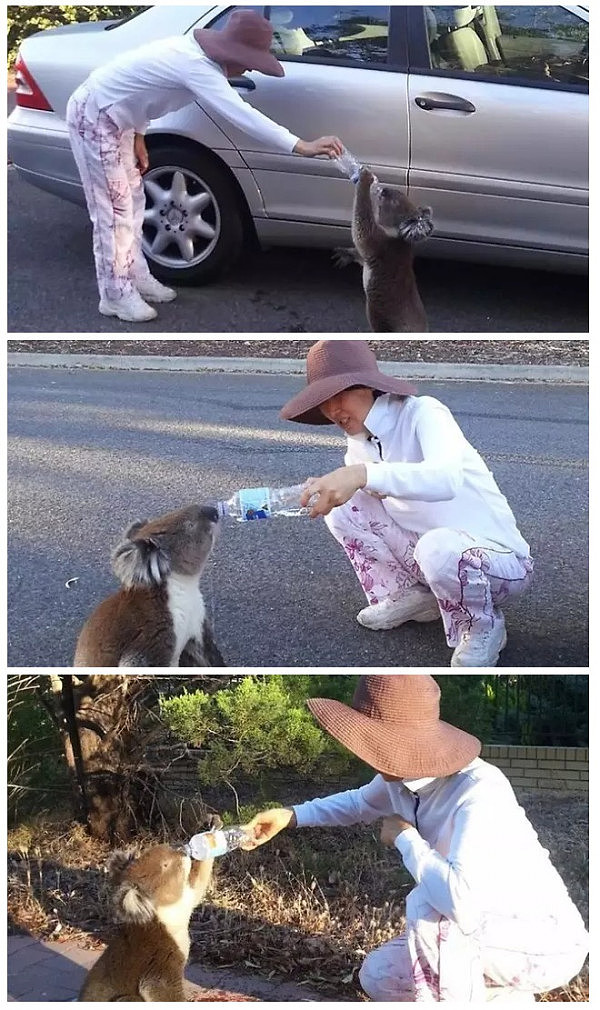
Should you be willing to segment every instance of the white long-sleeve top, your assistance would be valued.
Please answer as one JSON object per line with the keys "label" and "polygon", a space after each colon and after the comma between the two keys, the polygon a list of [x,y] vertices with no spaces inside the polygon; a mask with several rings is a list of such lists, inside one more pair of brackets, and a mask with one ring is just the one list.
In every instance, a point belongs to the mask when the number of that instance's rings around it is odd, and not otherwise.
{"label": "white long-sleeve top", "polygon": [[499,769],[477,758],[463,770],[448,777],[411,782],[386,782],[380,774],[363,787],[294,806],[298,827],[339,826],[361,823],[369,824],[383,817],[397,815],[418,826],[402,831],[396,840],[396,845],[425,902],[469,934],[480,928],[487,916],[516,917],[532,920],[555,916],[575,943],[585,943],[586,935],[582,919],[525,813],[518,803],[509,781]]}
{"label": "white long-sleeve top", "polygon": [[298,138],[244,101],[230,85],[221,67],[207,57],[192,35],[184,37],[171,37],[150,43],[122,54],[92,72],[85,83],[94,96],[99,110],[104,110],[118,127],[144,134],[151,120],[160,118],[195,101],[208,112],[225,117],[233,125],[272,150],[291,153],[298,142]]}
{"label": "white long-sleeve top", "polygon": [[432,529],[446,527],[467,532],[478,539],[478,546],[499,545],[524,558],[529,557],[529,547],[519,531],[513,513],[481,456],[467,440],[448,408],[435,398],[428,396],[410,396],[403,399],[388,393],[377,398],[365,421],[365,426],[372,435],[348,436],[345,465],[365,463],[367,472],[366,490],[387,496],[382,504],[393,520],[405,529],[421,535]]}

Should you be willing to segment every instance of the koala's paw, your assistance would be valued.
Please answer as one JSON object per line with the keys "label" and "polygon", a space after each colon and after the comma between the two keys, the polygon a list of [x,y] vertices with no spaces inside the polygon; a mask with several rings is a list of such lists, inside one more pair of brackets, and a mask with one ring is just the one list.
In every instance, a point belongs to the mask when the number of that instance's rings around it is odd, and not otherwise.
{"label": "koala's paw", "polygon": [[217,814],[209,814],[206,820],[207,826],[207,830],[220,830],[223,826],[223,822],[221,817]]}
{"label": "koala's paw", "polygon": [[359,263],[360,261],[357,253],[354,248],[338,248],[334,250],[332,258],[336,267],[342,269],[354,263]]}

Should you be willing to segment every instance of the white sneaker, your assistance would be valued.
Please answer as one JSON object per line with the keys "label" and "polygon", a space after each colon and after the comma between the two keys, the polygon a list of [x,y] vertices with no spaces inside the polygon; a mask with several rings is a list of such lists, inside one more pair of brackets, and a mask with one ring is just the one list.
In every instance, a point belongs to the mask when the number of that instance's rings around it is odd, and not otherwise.
{"label": "white sneaker", "polygon": [[142,281],[135,282],[138,291],[142,297],[148,301],[153,302],[164,303],[173,301],[177,296],[177,291],[162,284],[152,276],[150,275]]}
{"label": "white sneaker", "polygon": [[106,316],[115,316],[124,321],[131,322],[145,322],[150,321],[156,318],[157,314],[156,310],[146,303],[137,291],[132,294],[115,300],[110,300],[104,296],[99,303],[99,312]]}
{"label": "white sneaker", "polygon": [[419,622],[426,622],[439,619],[441,615],[436,598],[430,591],[420,588],[414,587],[409,589],[400,597],[389,597],[381,602],[367,607],[360,611],[357,617],[358,622],[363,626],[372,630],[389,630],[411,620]]}
{"label": "white sneaker", "polygon": [[475,630],[463,633],[460,641],[453,654],[451,662],[451,667],[495,667],[499,659],[500,653],[507,644],[507,636],[504,617],[501,611],[494,610],[495,617],[494,626],[487,631],[479,632]]}

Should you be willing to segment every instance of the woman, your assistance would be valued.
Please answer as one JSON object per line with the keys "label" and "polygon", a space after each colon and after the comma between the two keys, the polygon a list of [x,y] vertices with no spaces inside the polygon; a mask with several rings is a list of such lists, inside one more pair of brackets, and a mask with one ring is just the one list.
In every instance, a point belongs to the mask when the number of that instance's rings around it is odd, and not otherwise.
{"label": "woman", "polygon": [[382,374],[366,341],[320,341],[310,349],[307,360],[308,386],[283,407],[282,418],[309,424],[335,423],[348,435],[345,466],[320,478],[308,480],[303,503],[318,495],[310,516],[325,516],[329,529],[347,553],[369,602],[358,614],[359,624],[374,630],[391,629],[411,620],[425,622],[442,618],[448,645],[454,649],[451,666],[495,667],[507,638],[501,605],[530,587],[533,570],[529,547],[518,530],[513,513],[479,453],[470,445],[448,409],[434,397],[416,395],[410,383]]}
{"label": "woman", "polygon": [[283,67],[270,52],[273,30],[269,22],[253,10],[234,10],[222,31],[198,29],[188,36],[167,38],[125,53],[93,72],[71,97],[67,109],[67,121],[74,155],[82,180],[94,232],[94,253],[100,298],[99,313],[139,323],[155,318],[157,313],[147,302],[173,301],[177,293],[152,278],[142,252],[142,231],[146,198],[141,176],[150,166],[144,135],[150,121],[196,101],[210,113],[226,117],[231,124],[276,151],[311,157],[326,155],[332,158],[342,153],[343,146],[337,137],[324,137],[311,142],[303,141],[244,102],[227,81],[251,69],[275,77],[285,76]]}
{"label": "woman", "polygon": [[502,772],[479,758],[481,744],[475,737],[439,720],[439,687],[429,675],[361,676],[351,707],[329,699],[310,699],[307,705],[324,730],[378,772],[367,786],[287,808],[260,812],[246,827],[256,846],[264,844],[286,827],[342,826],[383,820],[381,841],[396,848],[416,884],[406,900],[406,928],[404,934],[366,956],[359,977],[365,992],[375,1001],[483,1001],[493,998],[512,998],[534,1003],[534,994],[565,985],[580,971],[588,951],[588,938],[580,915]]}

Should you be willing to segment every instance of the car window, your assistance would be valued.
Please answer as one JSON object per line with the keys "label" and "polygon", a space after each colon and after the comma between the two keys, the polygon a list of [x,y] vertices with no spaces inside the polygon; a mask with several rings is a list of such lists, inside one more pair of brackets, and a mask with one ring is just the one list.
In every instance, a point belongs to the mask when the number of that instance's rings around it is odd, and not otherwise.
{"label": "car window", "polygon": [[232,7],[217,17],[209,26],[214,29],[221,30],[234,9],[250,9],[258,11],[270,20],[273,26],[273,40],[272,51],[280,60],[291,59],[303,59],[309,62],[353,63],[359,65],[385,65],[388,61],[388,50],[390,11],[389,6],[267,6],[245,6],[241,8]]}
{"label": "car window", "polygon": [[279,59],[300,58],[311,62],[320,61],[342,62],[363,65],[386,64],[388,60],[388,45],[390,9],[386,6],[350,6],[273,6],[265,8],[265,14],[271,21],[274,29],[273,52]]}
{"label": "car window", "polygon": [[523,6],[506,6],[471,5],[467,6],[432,6],[424,8],[431,69],[486,75],[502,81],[518,79],[534,82],[587,85],[589,80],[589,26],[585,21],[564,7],[549,5]]}

